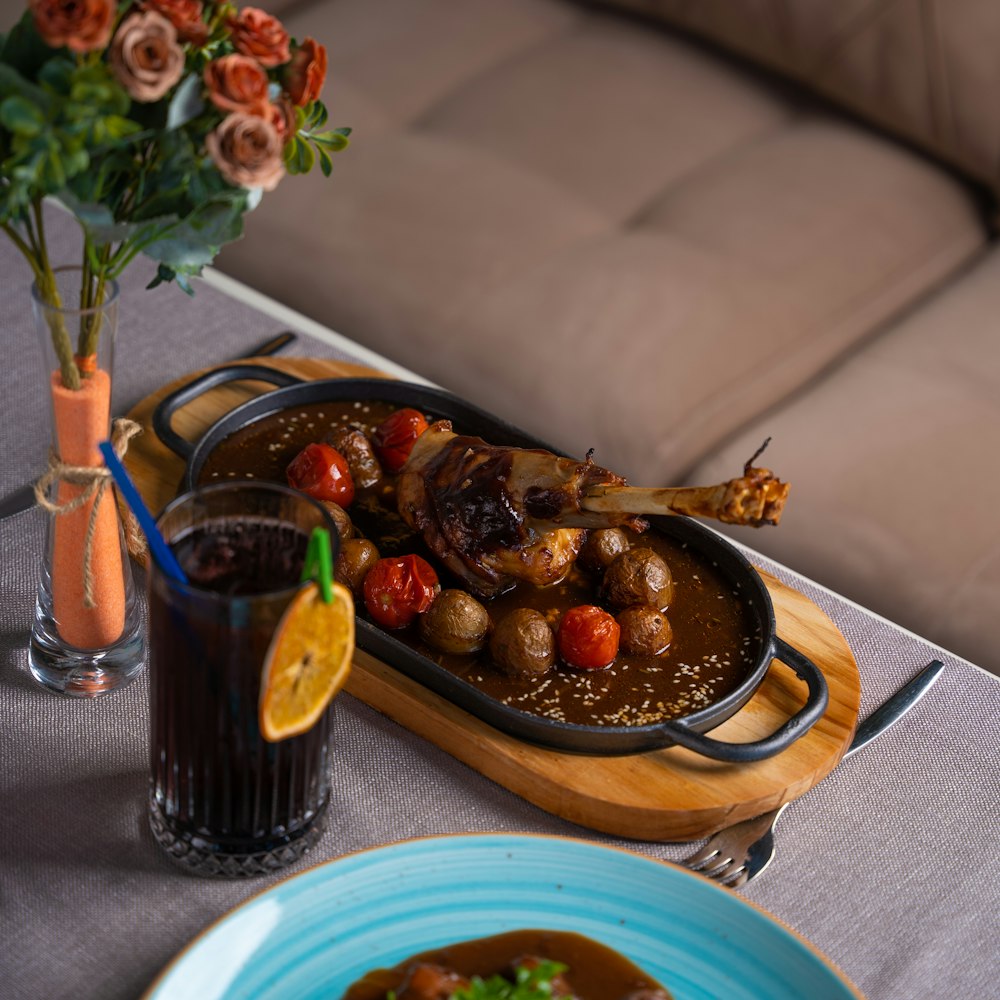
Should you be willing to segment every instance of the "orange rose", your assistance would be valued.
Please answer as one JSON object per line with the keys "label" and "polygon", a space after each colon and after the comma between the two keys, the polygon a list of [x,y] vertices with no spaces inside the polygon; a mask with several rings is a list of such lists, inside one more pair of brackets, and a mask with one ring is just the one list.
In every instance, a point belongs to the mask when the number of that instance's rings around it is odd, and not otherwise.
{"label": "orange rose", "polygon": [[264,116],[275,128],[283,144],[297,131],[296,115],[294,107],[287,97],[282,95],[276,102],[269,104],[265,112]]}
{"label": "orange rose", "polygon": [[177,41],[176,29],[167,19],[154,12],[132,13],[120,24],[108,53],[108,62],[115,76],[134,100],[146,103],[158,100],[179,81],[184,69],[184,53]]}
{"label": "orange rose", "polygon": [[75,52],[82,53],[104,48],[110,39],[115,12],[115,0],[30,0],[29,7],[32,13],[36,29],[46,45],[56,48],[64,46]]}
{"label": "orange rose", "polygon": [[143,0],[139,5],[143,10],[157,12],[170,21],[177,31],[178,36],[182,41],[191,43],[199,47],[204,45],[208,37],[208,27],[202,19],[203,3],[199,0]]}
{"label": "orange rose", "polygon": [[294,104],[304,106],[319,98],[325,80],[327,69],[327,55],[325,46],[307,37],[296,49],[284,73],[285,86]]}
{"label": "orange rose", "polygon": [[274,126],[264,118],[241,112],[232,112],[206,138],[206,146],[210,156],[224,178],[233,185],[245,188],[261,188],[266,191],[274,190],[284,174],[282,155],[283,143]]}
{"label": "orange rose", "polygon": [[219,108],[225,111],[239,111],[266,116],[269,103],[268,91],[269,81],[265,71],[256,60],[244,55],[231,54],[212,61],[205,66],[204,80],[209,92],[209,99]]}
{"label": "orange rose", "polygon": [[233,43],[238,52],[256,58],[264,67],[275,67],[288,62],[290,58],[289,37],[282,25],[275,17],[257,8],[246,7],[228,22]]}

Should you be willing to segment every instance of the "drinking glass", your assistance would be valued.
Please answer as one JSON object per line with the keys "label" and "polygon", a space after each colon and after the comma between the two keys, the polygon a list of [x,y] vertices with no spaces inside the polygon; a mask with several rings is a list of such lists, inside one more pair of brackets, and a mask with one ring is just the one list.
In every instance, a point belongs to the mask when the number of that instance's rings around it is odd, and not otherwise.
{"label": "drinking glass", "polygon": [[156,840],[172,860],[196,874],[239,877],[265,873],[297,861],[322,835],[329,794],[329,738],[333,703],[308,733],[271,743],[262,737],[258,719],[263,664],[278,622],[297,590],[310,534],[316,526],[327,529],[336,555],[337,533],[325,508],[304,494],[279,485],[236,481],[187,492],[166,507],[157,524],[188,577],[188,584],[178,583],[154,563],[149,572],[150,749],[151,755],[150,824]]}

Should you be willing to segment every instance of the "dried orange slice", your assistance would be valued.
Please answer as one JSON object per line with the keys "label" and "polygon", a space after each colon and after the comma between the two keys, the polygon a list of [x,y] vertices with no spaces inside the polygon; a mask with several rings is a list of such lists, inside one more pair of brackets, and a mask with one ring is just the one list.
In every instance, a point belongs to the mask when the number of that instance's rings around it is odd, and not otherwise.
{"label": "dried orange slice", "polygon": [[324,603],[319,586],[309,582],[293,599],[279,622],[263,665],[259,709],[260,729],[265,741],[276,742],[307,732],[320,718],[331,700],[343,686],[350,672],[355,643],[355,621],[352,595],[344,585],[333,583],[333,602]]}

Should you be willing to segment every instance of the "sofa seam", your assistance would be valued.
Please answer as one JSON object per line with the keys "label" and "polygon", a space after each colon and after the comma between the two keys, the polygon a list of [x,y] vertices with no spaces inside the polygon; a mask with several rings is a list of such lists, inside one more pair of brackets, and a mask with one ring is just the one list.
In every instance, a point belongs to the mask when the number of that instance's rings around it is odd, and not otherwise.
{"label": "sofa seam", "polygon": [[400,130],[421,133],[431,132],[434,130],[426,123],[464,89],[493,74],[504,67],[515,65],[517,61],[556,40],[562,40],[580,32],[594,17],[587,10],[577,9],[570,24],[563,28],[541,36],[534,41],[509,52],[486,67],[480,67],[474,72],[449,88],[446,94],[441,95],[410,120],[400,124]]}
{"label": "sofa seam", "polygon": [[[807,378],[747,417],[744,422],[756,421],[786,405],[818,381],[827,378],[833,370],[856,352],[861,350],[904,315],[908,307],[940,291],[943,285],[959,266],[987,248],[980,242],[973,245],[969,237],[956,236],[946,247],[930,255],[924,254],[918,263],[913,263],[904,270],[902,265],[894,270],[897,277],[890,286],[895,294],[906,284],[906,278],[930,267],[935,261],[952,262],[919,294],[906,303],[898,305],[855,340],[838,351]],[[824,322],[810,328],[812,332],[803,343],[837,342],[836,330],[848,325],[851,317],[890,295],[867,293],[853,300],[857,305],[848,313],[846,307],[838,311],[839,317],[833,324]],[[775,357],[788,356],[787,349],[777,348],[756,364],[751,371],[745,372],[715,390],[714,399],[726,398],[726,406],[732,406],[732,393],[741,383],[756,382],[762,373],[773,369]],[[679,432],[671,435],[672,441],[683,440],[692,430],[709,425],[724,408],[721,403],[710,402],[711,412],[707,414],[700,408],[698,422],[683,419],[673,425]],[[680,478],[686,477],[697,465],[739,434],[738,428],[718,435],[715,441],[686,463]],[[669,466],[669,452],[658,455],[660,465]],[[789,352],[797,356],[805,353],[802,347]],[[880,287],[884,290],[890,287],[883,283]]]}

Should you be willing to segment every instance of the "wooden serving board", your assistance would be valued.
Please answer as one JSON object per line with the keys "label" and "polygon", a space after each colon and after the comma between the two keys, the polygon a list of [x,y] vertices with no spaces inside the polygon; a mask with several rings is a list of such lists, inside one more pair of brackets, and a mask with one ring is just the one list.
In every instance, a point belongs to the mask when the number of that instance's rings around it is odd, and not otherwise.
{"label": "wooden serving board", "polygon": [[[684,841],[706,836],[728,825],[778,807],[809,790],[836,766],[854,734],[860,701],[860,681],[855,660],[843,636],[829,618],[805,596],[762,571],[774,605],[779,635],[822,667],[830,689],[830,704],[824,716],[807,734],[774,758],[750,764],[729,764],[712,761],[679,747],[624,757],[579,756],[538,748],[501,733],[359,649],[347,690],[356,697],[542,809],[589,828],[622,837],[654,841]],[[125,463],[149,507],[156,512],[177,493],[185,464],[153,434],[149,420],[157,402],[194,374],[150,395],[128,414],[146,430],[130,446]],[[755,695],[741,711],[711,733],[713,737],[736,742],[758,739],[772,732],[805,702],[805,686],[789,668],[775,661]],[[175,416],[174,429],[192,441],[232,407],[271,387],[260,383],[232,383],[204,394]],[[380,374],[360,366],[322,359],[266,358],[260,362],[310,379]]]}

